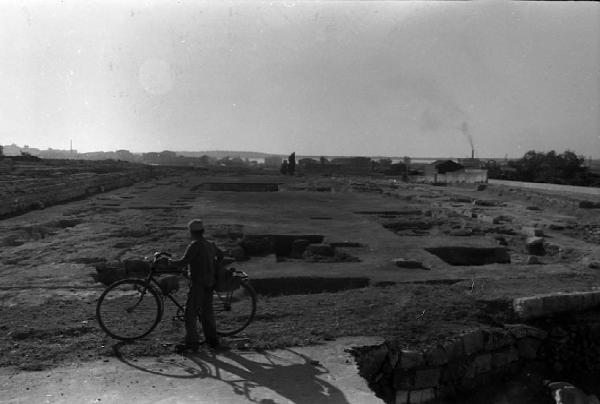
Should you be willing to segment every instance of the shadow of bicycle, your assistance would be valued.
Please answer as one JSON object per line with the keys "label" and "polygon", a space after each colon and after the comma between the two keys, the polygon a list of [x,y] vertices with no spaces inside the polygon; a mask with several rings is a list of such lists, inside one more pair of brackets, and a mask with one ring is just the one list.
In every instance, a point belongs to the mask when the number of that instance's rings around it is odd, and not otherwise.
{"label": "shadow of bicycle", "polygon": [[240,352],[228,351],[217,353],[202,349],[197,353],[189,353],[164,357],[143,358],[126,354],[129,344],[119,343],[112,347],[115,355],[122,363],[144,372],[173,378],[186,379],[196,378],[203,379],[213,379],[229,385],[235,394],[250,402],[264,404],[275,403],[273,396],[286,399],[297,404],[321,403],[334,404],[347,404],[348,401],[341,390],[327,381],[329,371],[318,362],[307,356],[292,349],[280,350],[276,353],[266,352]]}

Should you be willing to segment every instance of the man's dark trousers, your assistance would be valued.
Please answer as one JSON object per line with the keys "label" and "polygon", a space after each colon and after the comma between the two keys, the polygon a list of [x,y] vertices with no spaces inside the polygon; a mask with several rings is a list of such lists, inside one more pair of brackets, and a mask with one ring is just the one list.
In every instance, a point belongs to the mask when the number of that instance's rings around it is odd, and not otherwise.
{"label": "man's dark trousers", "polygon": [[202,323],[203,332],[207,342],[211,345],[218,344],[215,319],[212,306],[213,298],[213,287],[206,287],[192,282],[188,295],[185,310],[185,320],[186,334],[185,341],[189,344],[199,344],[200,340],[197,326],[198,314]]}

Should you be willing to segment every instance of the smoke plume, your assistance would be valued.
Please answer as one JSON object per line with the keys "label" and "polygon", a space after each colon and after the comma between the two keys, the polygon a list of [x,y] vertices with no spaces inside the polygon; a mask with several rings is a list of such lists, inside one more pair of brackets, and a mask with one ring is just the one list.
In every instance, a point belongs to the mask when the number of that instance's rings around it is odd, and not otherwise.
{"label": "smoke plume", "polygon": [[471,151],[474,151],[474,144],[472,135],[471,135],[469,130],[468,123],[465,121],[463,121],[460,127],[461,131],[468,141],[471,147]]}

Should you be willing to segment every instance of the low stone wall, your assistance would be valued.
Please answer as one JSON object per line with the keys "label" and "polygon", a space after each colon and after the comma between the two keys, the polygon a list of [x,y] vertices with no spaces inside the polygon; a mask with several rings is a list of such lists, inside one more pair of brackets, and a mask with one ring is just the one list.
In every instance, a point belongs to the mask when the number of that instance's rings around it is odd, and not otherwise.
{"label": "low stone wall", "polygon": [[588,310],[600,306],[600,291],[587,291],[583,292],[557,293],[537,295],[528,297],[518,298],[513,301],[513,308],[515,315],[524,320],[528,320],[563,313]]}
{"label": "low stone wall", "polygon": [[469,331],[420,350],[408,349],[396,342],[387,341],[382,345],[362,348],[355,351],[361,375],[368,381],[371,388],[388,403],[407,404],[435,402],[441,399],[476,390],[517,372],[525,365],[535,363],[546,378],[565,379],[574,383],[580,375],[600,375],[600,313],[597,309],[600,305],[600,291],[545,294],[514,299],[510,318],[521,323],[507,324],[502,327],[488,327]]}
{"label": "low stone wall", "polygon": [[500,328],[479,329],[468,332],[424,350],[407,350],[389,341],[379,346],[369,348],[357,353],[358,362],[361,376],[365,377],[374,391],[388,403],[409,404],[433,402],[441,398],[454,396],[458,393],[470,391],[485,385],[498,378],[515,372],[523,362],[535,359],[547,332],[521,323]]}
{"label": "low stone wall", "polygon": [[92,173],[79,173],[54,177],[0,178],[0,217],[9,216],[19,214],[35,209],[40,209],[50,205],[61,203],[91,195],[131,185],[137,182],[156,177],[155,169],[149,166],[140,166],[123,172],[105,173],[100,174]]}
{"label": "low stone wall", "polygon": [[196,189],[199,190],[210,191],[233,192],[275,192],[279,191],[279,187],[280,183],[252,183],[248,182],[244,183],[224,182],[216,183],[218,182],[211,182],[199,185]]}

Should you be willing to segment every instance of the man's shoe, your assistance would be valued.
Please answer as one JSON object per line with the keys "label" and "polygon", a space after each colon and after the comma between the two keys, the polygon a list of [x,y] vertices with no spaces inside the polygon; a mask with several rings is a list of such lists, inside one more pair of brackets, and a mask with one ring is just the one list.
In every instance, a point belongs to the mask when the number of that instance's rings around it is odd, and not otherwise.
{"label": "man's shoe", "polygon": [[197,352],[199,349],[200,344],[196,343],[184,342],[185,343],[177,344],[175,347],[175,352],[178,353],[182,353],[188,351]]}

